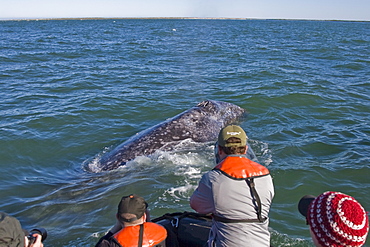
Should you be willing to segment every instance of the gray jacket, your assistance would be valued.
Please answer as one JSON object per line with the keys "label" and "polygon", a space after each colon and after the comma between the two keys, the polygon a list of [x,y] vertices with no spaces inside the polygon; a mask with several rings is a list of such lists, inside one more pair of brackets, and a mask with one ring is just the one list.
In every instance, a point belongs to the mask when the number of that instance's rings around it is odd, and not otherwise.
{"label": "gray jacket", "polygon": [[[245,180],[235,180],[228,177],[218,170],[211,170],[203,175],[198,187],[194,192],[190,199],[190,204],[193,209],[199,213],[206,214],[210,213],[225,218],[238,220],[249,219],[257,219],[256,206],[256,202],[252,196],[251,190]],[[214,220],[212,226],[209,237],[208,246],[210,247],[217,246],[238,247],[242,246],[247,247],[270,247],[270,234],[268,230],[268,223],[269,225],[268,215],[271,203],[274,196],[274,186],[270,175],[263,176],[254,178],[255,187],[260,198],[262,206],[262,217],[268,218],[263,222],[255,222],[225,223]]]}

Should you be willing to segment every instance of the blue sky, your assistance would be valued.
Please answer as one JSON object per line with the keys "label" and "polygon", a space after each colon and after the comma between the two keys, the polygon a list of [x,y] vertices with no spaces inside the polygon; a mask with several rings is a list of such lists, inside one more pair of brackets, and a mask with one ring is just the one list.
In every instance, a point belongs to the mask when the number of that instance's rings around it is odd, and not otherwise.
{"label": "blue sky", "polygon": [[104,17],[217,17],[240,18],[253,18],[264,19],[268,18],[277,19],[307,19],[330,20],[365,20],[370,21],[370,0],[0,0],[0,19],[41,18]]}

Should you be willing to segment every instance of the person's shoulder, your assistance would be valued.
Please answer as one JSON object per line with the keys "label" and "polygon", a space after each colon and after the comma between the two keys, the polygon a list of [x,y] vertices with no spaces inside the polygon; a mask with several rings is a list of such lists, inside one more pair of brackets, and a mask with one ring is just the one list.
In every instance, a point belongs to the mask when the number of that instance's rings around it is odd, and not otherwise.
{"label": "person's shoulder", "polygon": [[164,240],[165,239],[167,235],[167,231],[165,227],[159,224],[152,222],[145,222],[144,224],[146,228],[150,228],[151,231],[156,234],[158,238],[158,236],[163,236]]}
{"label": "person's shoulder", "polygon": [[267,189],[269,188],[273,190],[274,189],[274,185],[272,177],[269,173],[268,175],[258,177],[257,176],[254,180],[256,184],[256,186],[259,185],[263,184],[263,186]]}
{"label": "person's shoulder", "polygon": [[117,242],[112,239],[112,240],[103,239],[103,240],[98,242],[95,246],[96,247],[121,247]]}
{"label": "person's shoulder", "polygon": [[154,222],[146,222],[144,223],[145,227],[149,227],[153,229],[161,230],[165,230],[165,227],[161,225]]}
{"label": "person's shoulder", "polygon": [[256,177],[254,178],[257,180],[272,180],[272,177],[270,173],[268,174]]}
{"label": "person's shoulder", "polygon": [[109,232],[104,236],[103,236],[95,246],[96,247],[119,247],[120,245],[115,241],[113,237],[113,233]]}
{"label": "person's shoulder", "polygon": [[207,172],[202,175],[202,179],[200,179],[204,182],[208,182],[216,179],[221,173],[219,170],[213,169]]}

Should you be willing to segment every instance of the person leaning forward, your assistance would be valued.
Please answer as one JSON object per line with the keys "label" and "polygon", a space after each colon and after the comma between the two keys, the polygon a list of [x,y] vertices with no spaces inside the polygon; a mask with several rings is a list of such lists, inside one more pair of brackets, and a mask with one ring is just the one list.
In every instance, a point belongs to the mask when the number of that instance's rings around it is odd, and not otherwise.
{"label": "person leaning forward", "polygon": [[35,237],[35,241],[32,243],[29,242],[29,238],[27,236],[30,234],[26,230],[22,229],[21,225],[18,219],[7,214],[3,212],[0,212],[0,246],[3,247],[43,247],[43,243],[41,242],[42,236],[38,234],[34,234],[33,237]]}
{"label": "person leaning forward", "polygon": [[216,167],[203,175],[196,190],[195,190],[190,199],[190,206],[199,213],[204,214],[213,214],[213,220],[212,225],[208,239],[208,246],[247,247],[266,247],[270,246],[270,234],[268,230],[269,219],[268,215],[271,203],[274,196],[274,188],[272,179],[267,168],[247,158],[246,153],[248,148],[247,143],[247,136],[242,128],[236,125],[229,125],[221,130],[218,137],[218,141],[215,146]]}
{"label": "person leaning forward", "polygon": [[312,239],[316,247],[339,247],[346,246],[359,247],[365,244],[369,230],[369,222],[368,213],[358,201],[353,197],[340,192],[331,191],[327,191],[316,197],[311,195],[306,195],[301,198],[298,204],[298,210],[306,218],[306,222],[309,228]]}
{"label": "person leaning forward", "polygon": [[122,197],[122,198],[118,206],[118,210],[116,215],[117,221],[116,225],[104,236],[98,242],[95,247],[138,247],[145,246],[149,247],[153,246],[158,247],[166,247],[165,242],[167,235],[166,229],[160,225],[151,222],[147,222],[149,216],[147,210],[148,205],[143,198],[132,193],[131,195]]}

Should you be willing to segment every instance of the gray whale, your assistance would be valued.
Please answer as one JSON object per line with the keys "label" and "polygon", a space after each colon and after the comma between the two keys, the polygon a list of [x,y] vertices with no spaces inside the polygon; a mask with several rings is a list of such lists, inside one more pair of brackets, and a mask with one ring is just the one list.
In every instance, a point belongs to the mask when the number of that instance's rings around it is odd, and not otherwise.
{"label": "gray whale", "polygon": [[143,131],[131,137],[113,150],[102,156],[97,165],[101,171],[113,170],[123,165],[138,156],[146,156],[152,154],[158,149],[166,151],[172,150],[172,148],[182,140],[190,139],[196,142],[207,142],[216,141],[219,132],[221,128],[229,124],[236,122],[246,115],[246,111],[242,108],[233,104],[220,101],[209,100],[201,102],[197,105],[169,119]]}

